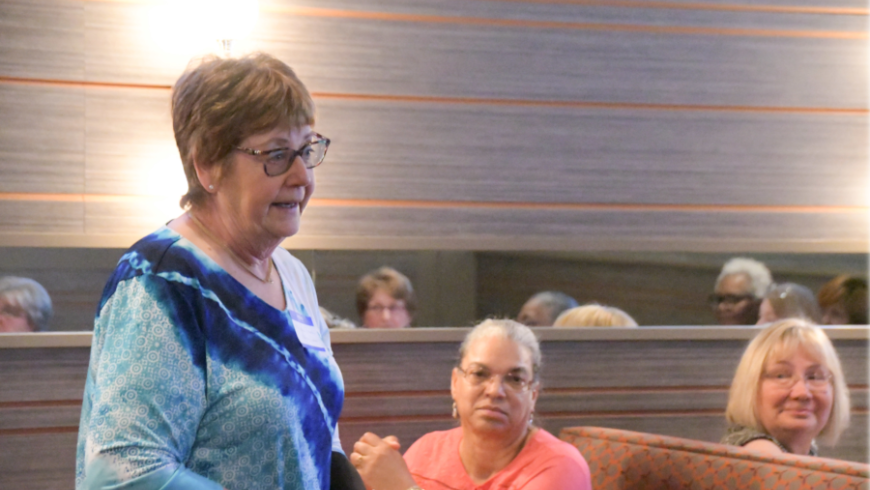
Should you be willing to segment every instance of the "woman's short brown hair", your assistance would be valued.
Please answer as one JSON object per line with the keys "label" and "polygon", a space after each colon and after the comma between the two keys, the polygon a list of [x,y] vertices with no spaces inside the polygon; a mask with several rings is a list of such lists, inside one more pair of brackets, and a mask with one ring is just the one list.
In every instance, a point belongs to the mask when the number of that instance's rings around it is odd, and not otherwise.
{"label": "woman's short brown hair", "polygon": [[212,56],[205,57],[196,66],[190,66],[175,84],[172,94],[172,112],[174,133],[188,183],[188,192],[180,199],[182,208],[202,206],[207,196],[196,174],[195,161],[205,168],[220,165],[220,176],[225,174],[229,161],[227,157],[240,142],[251,135],[267,131],[285,122],[294,128],[314,124],[314,103],[308,91],[290,67],[281,61],[265,53],[254,53],[238,59]]}
{"label": "woman's short brown hair", "polygon": [[866,325],[868,321],[868,285],[866,279],[847,275],[841,275],[824,284],[817,294],[819,305],[824,309],[829,308],[841,302],[848,316],[849,324],[858,325]]}
{"label": "woman's short brown hair", "polygon": [[377,290],[383,290],[394,299],[404,301],[406,310],[412,319],[416,310],[416,297],[410,281],[405,275],[392,268],[385,266],[365,274],[359,281],[356,293],[356,304],[359,316],[363,318],[368,307],[369,302]]}

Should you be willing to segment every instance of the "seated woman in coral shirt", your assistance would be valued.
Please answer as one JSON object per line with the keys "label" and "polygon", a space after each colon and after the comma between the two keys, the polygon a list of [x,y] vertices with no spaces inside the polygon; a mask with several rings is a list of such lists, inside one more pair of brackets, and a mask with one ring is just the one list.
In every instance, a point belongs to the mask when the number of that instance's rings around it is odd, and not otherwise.
{"label": "seated woman in coral shirt", "polygon": [[539,392],[539,371],[541,356],[537,340],[529,328],[510,320],[487,320],[473,329],[460,346],[459,364],[452,370],[451,393],[454,400],[453,416],[460,420],[461,426],[451,430],[426,434],[409,448],[403,459],[399,452],[398,440],[391,435],[383,439],[368,432],[355,444],[350,459],[362,476],[367,488],[381,490],[408,490],[422,488],[428,490],[590,490],[591,485],[588,465],[576,448],[532,425],[532,417]]}

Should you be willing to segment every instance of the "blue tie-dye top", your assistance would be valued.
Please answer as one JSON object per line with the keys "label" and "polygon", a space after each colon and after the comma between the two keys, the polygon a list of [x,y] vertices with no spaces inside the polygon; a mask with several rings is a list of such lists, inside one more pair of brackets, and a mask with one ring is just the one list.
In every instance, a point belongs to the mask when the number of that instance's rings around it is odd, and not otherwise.
{"label": "blue tie-dye top", "polygon": [[287,310],[281,312],[260,300],[176,231],[164,227],[133,246],[122,258],[105,288],[96,319],[78,442],[76,488],[81,489],[262,489],[328,489],[331,451],[339,449],[337,423],[343,400],[343,384],[329,344],[329,333],[320,314],[311,278],[300,262],[280,247],[273,255],[285,292]]}

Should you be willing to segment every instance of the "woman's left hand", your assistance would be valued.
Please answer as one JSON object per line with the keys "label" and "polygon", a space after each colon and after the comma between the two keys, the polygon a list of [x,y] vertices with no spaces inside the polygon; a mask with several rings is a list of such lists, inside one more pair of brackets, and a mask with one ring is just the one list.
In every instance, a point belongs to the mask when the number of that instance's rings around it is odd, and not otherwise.
{"label": "woman's left hand", "polygon": [[383,439],[372,433],[366,433],[354,445],[354,450],[349,459],[362,477],[367,489],[388,490],[407,490],[416,484],[398,450],[400,446],[398,439],[394,436],[388,436]]}

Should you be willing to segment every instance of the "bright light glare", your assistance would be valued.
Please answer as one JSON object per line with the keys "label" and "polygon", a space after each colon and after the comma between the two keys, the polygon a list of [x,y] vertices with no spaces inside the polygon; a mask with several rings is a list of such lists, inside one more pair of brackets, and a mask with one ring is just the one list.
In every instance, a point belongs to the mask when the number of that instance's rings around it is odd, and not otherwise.
{"label": "bright light glare", "polygon": [[211,0],[203,3],[208,7],[203,7],[202,18],[209,31],[211,40],[242,40],[248,37],[253,30],[258,16],[258,0]]}
{"label": "bright light glare", "polygon": [[193,56],[215,51],[219,40],[243,41],[252,32],[258,18],[259,8],[257,0],[175,0],[159,2],[150,9],[148,23],[152,45],[159,51],[166,53],[180,54],[183,58],[188,59]]}

